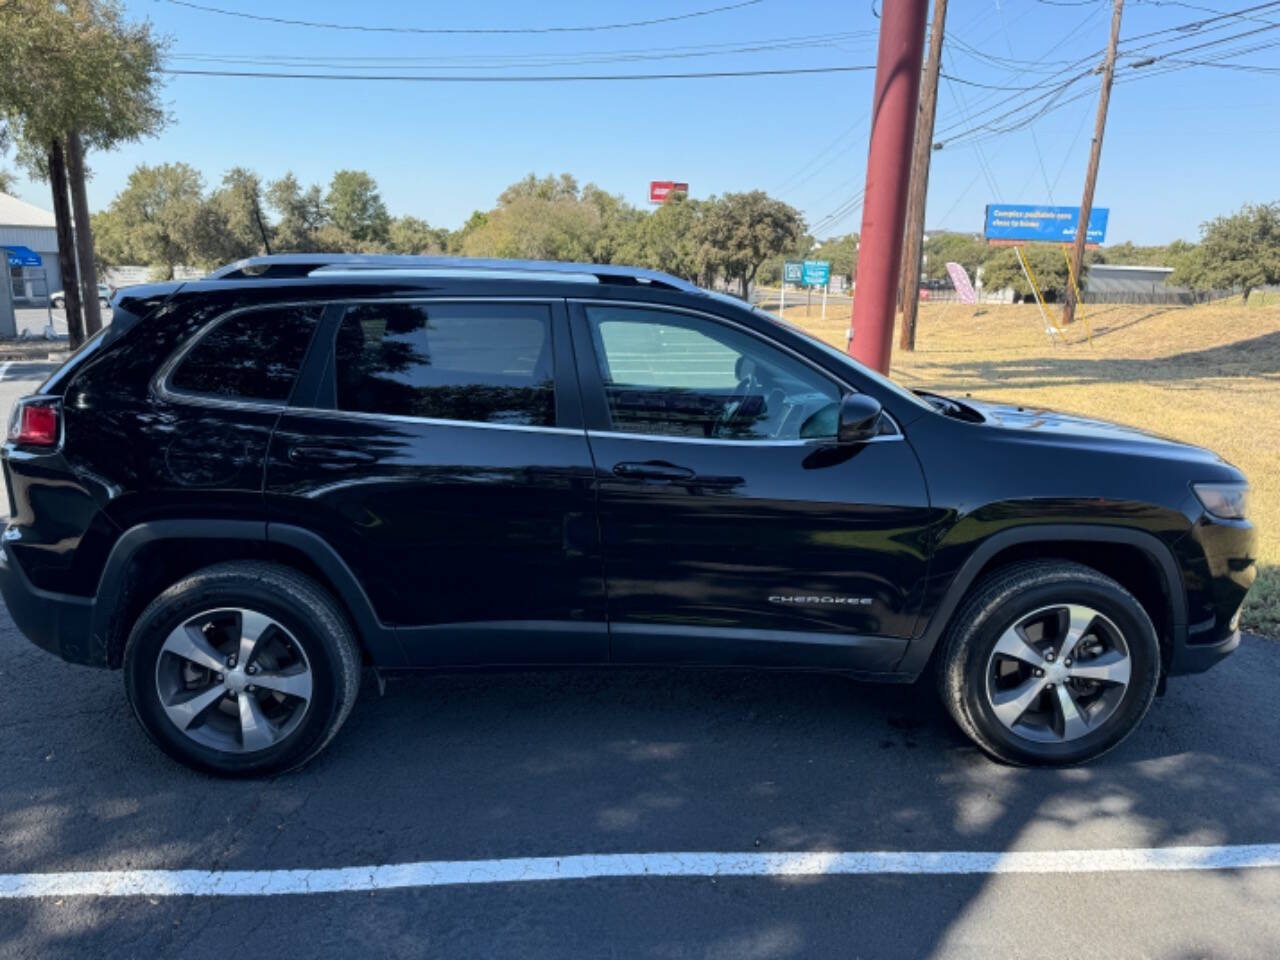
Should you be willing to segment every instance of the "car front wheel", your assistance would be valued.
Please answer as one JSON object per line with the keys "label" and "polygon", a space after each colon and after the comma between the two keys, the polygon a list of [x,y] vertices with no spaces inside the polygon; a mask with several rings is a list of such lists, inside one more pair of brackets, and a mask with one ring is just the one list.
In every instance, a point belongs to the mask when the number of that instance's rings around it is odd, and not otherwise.
{"label": "car front wheel", "polygon": [[943,701],[960,727],[986,752],[1003,761],[1019,764],[1064,765],[1090,760],[1113,748],[1138,726],[1153,701],[1160,673],[1159,642],[1153,625],[1143,606],[1116,581],[1086,566],[1067,562],[1036,562],[1005,568],[983,581],[957,614],[941,655],[939,678]]}
{"label": "car front wheel", "polygon": [[254,561],[225,563],[200,570],[168,588],[145,609],[132,630],[125,649],[124,673],[127,696],[146,732],[163,750],[190,767],[221,775],[244,776],[273,774],[300,766],[320,751],[334,736],[352,707],[359,684],[359,653],[349,624],[330,596],[319,585],[287,567]]}

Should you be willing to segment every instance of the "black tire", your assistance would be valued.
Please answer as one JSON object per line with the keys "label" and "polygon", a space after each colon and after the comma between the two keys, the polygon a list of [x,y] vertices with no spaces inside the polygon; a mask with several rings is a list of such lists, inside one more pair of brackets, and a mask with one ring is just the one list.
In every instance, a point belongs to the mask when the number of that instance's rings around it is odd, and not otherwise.
{"label": "black tire", "polygon": [[[354,704],[360,682],[360,654],[351,626],[331,596],[315,582],[288,567],[260,561],[236,561],[214,565],[187,576],[164,591],[141,613],[126,643],[123,667],[126,695],[149,738],[173,758],[195,769],[223,776],[258,776],[274,774],[298,768],[320,752],[338,732]],[[247,753],[214,749],[185,735],[163,709],[157,683],[157,666],[166,637],[187,619],[216,608],[244,608],[264,614],[285,628],[303,651],[312,677],[311,697],[295,729],[267,748]]]}
{"label": "black tire", "polygon": [[[1037,561],[1002,568],[980,582],[956,613],[940,653],[937,675],[940,697],[957,724],[983,750],[996,759],[1015,765],[1068,765],[1091,760],[1114,748],[1140,724],[1155,696],[1161,668],[1159,641],[1150,617],[1137,599],[1116,581],[1091,568],[1066,561]],[[997,719],[987,693],[991,657],[997,641],[1009,628],[1038,609],[1065,604],[1085,604],[1108,618],[1120,630],[1132,664],[1129,684],[1110,715],[1078,739],[1060,742],[1042,742],[1020,735]]]}

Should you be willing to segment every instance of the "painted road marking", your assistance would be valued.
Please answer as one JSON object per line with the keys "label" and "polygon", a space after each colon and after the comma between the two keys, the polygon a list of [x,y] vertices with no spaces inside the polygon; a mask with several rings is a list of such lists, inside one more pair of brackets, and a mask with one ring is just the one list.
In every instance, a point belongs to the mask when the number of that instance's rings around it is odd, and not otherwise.
{"label": "painted road marking", "polygon": [[0,364],[0,382],[3,382],[6,374],[12,363],[12,361],[6,361]]}
{"label": "painted road marking", "polygon": [[728,852],[646,853],[455,861],[427,861],[364,867],[248,871],[146,870],[0,874],[0,899],[79,896],[253,896],[380,891],[407,888],[635,877],[668,878],[752,877],[783,878],[865,875],[1055,874],[1280,868],[1280,844],[1159,848],[997,852],[798,852],[794,853]]}

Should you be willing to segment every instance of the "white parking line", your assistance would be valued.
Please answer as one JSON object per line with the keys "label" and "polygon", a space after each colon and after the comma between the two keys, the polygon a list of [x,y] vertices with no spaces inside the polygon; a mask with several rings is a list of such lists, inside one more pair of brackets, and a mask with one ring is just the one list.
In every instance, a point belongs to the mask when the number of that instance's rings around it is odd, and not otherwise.
{"label": "white parking line", "polygon": [[1159,848],[997,852],[801,852],[793,853],[731,852],[645,853],[457,861],[424,861],[390,865],[337,868],[249,871],[149,870],[0,874],[0,899],[79,896],[254,896],[381,891],[404,888],[615,878],[804,877],[865,875],[1056,874],[1280,868],[1280,844]]}

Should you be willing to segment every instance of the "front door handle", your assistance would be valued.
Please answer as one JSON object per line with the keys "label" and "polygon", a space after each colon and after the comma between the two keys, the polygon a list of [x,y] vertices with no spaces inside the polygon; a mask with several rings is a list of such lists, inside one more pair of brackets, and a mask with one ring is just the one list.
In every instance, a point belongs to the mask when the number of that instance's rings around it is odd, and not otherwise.
{"label": "front door handle", "polygon": [[694,470],[662,461],[649,461],[645,462],[620,462],[613,469],[613,473],[620,478],[672,482],[694,479],[696,475]]}
{"label": "front door handle", "polygon": [[289,448],[288,459],[296,464],[316,466],[329,469],[341,469],[375,462],[377,458],[374,454],[354,448],[316,445],[297,445]]}

